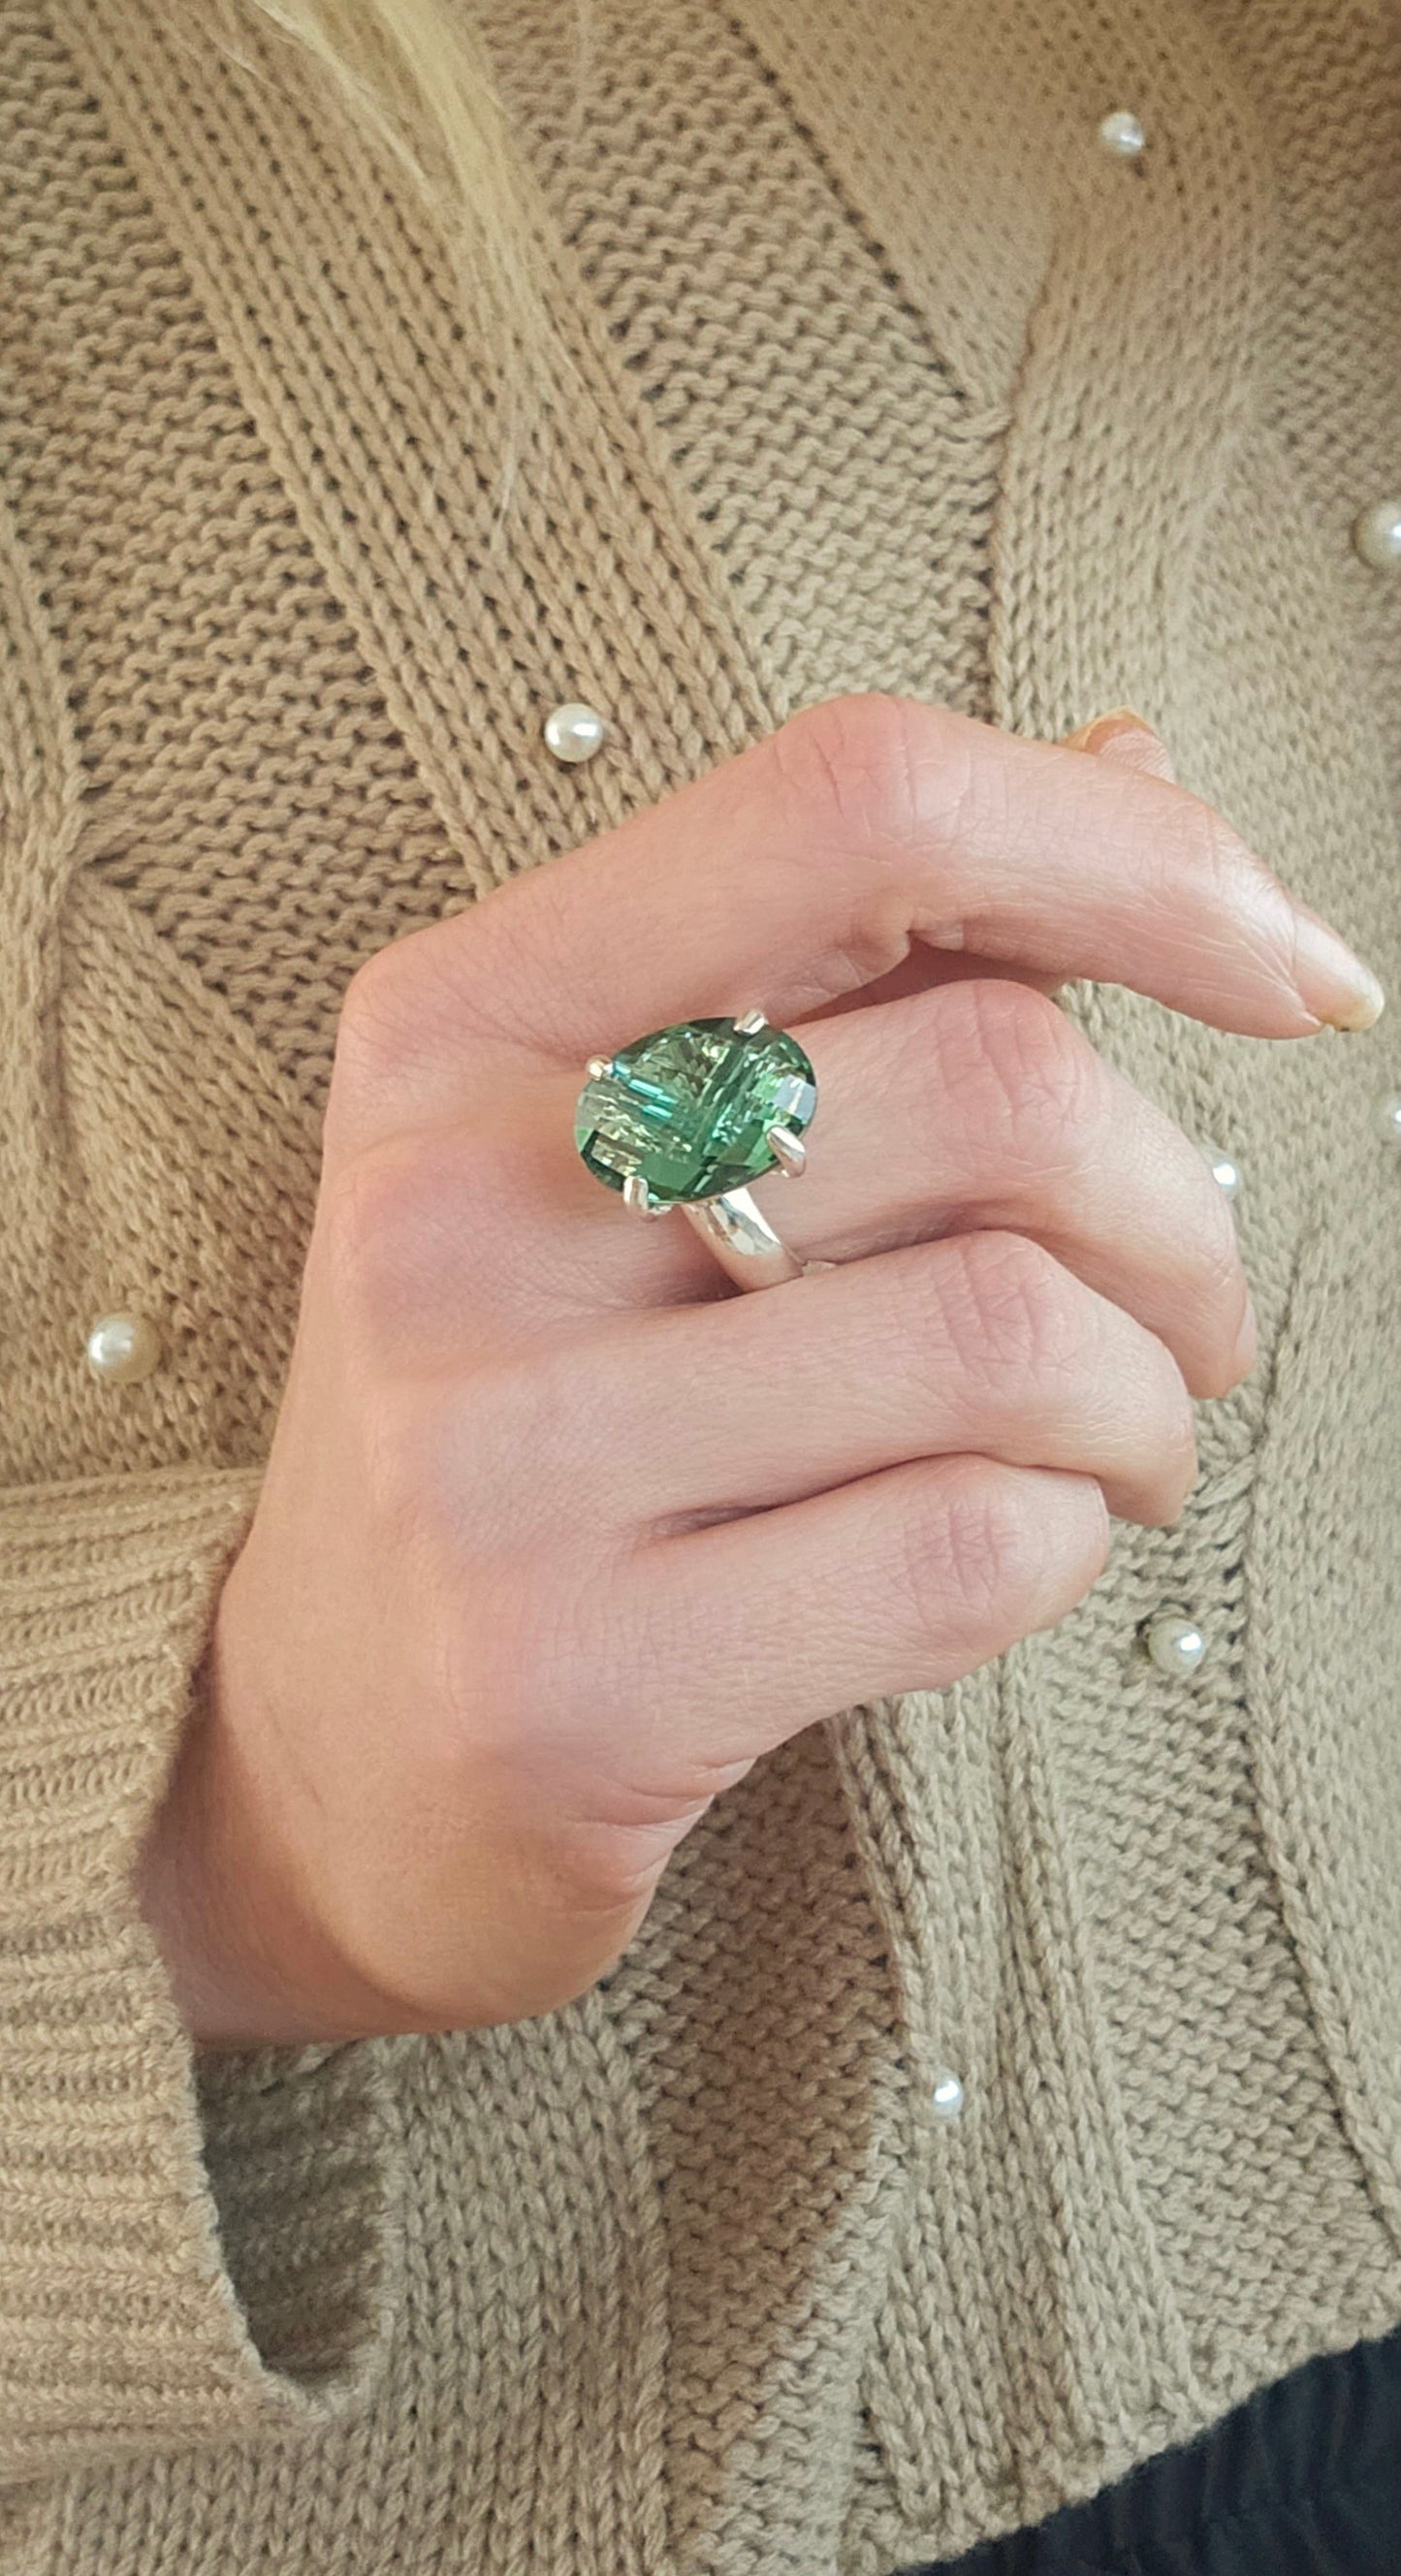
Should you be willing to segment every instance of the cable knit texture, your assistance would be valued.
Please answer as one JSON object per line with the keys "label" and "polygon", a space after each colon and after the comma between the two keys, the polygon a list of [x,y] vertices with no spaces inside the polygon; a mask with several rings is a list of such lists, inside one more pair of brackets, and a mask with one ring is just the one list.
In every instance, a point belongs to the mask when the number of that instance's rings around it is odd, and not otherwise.
{"label": "cable knit texture", "polygon": [[[949,1691],[835,1715],[757,1766],[682,1845],[626,1958],[567,2011],[484,2034],[203,2061],[188,2048],[130,1893],[131,1857],[201,1683],[214,1601],[251,1518],[291,1344],[340,996],[367,954],[659,796],[834,690],[900,689],[1048,737],[1125,700],[1159,724],[1180,768],[1401,989],[1401,584],[1352,552],[1355,513],[1401,488],[1401,30],[1389,0],[669,0],[468,0],[516,129],[541,271],[572,365],[502,522],[494,359],[426,227],[275,32],[248,20],[230,56],[201,0],[0,0],[0,1367],[0,2569],[17,2576],[888,2576],[1078,2499],[1294,2366],[1401,2320],[1401,1582],[1401,1167],[1374,1111],[1401,1083],[1398,1031],[1272,1047],[1219,1035],[1123,992],[1073,987],[1066,1005],[1116,1064],[1244,1169],[1238,1220],[1263,1332],[1251,1380],[1200,1415],[1201,1480],[1176,1527],[1117,1530],[1109,1570],[1074,1615]],[[153,1319],[162,1360],[140,1383],[98,1383],[82,1359],[92,1319],[122,1307]],[[565,770],[542,747],[542,715],[578,697],[612,719],[600,757]],[[1165,1608],[1199,1621],[1209,1652],[1191,1680],[1156,1670],[1139,1634]],[[1095,133],[1115,105],[1142,116],[1147,151],[1115,161]],[[962,2120],[935,2116],[939,2068],[964,2081]]]}

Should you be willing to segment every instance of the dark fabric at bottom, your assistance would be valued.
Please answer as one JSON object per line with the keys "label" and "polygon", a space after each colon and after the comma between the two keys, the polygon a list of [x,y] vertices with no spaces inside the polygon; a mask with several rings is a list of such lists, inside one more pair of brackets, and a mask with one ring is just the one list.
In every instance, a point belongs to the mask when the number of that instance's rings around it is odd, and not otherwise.
{"label": "dark fabric at bottom", "polygon": [[900,2572],[900,2576],[1401,2576],[1401,2335],[1401,2328],[1387,2338],[1316,2360],[1254,2396],[1193,2443],[1159,2455],[1084,2504],[1064,2509],[1042,2524],[980,2547],[960,2559]]}

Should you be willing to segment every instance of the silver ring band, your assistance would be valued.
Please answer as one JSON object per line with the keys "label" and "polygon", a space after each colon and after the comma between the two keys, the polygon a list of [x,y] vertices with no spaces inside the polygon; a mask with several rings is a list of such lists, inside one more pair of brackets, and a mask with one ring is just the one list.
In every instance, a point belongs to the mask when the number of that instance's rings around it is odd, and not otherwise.
{"label": "silver ring band", "polygon": [[783,1284],[812,1272],[827,1270],[836,1265],[824,1260],[805,1260],[794,1254],[783,1242],[746,1189],[736,1189],[707,1200],[684,1203],[684,1212],[733,1282],[746,1291]]}

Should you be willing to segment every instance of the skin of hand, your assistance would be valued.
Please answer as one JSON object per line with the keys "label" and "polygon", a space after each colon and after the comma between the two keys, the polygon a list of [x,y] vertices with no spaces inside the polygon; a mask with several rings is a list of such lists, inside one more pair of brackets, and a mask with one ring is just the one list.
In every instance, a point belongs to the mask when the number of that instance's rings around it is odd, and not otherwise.
{"label": "skin of hand", "polygon": [[[1334,932],[1291,898],[1214,811],[1174,784],[1162,746],[1127,710],[1061,745],[1030,742],[916,702],[871,696],[828,701],[617,830],[374,955],[344,994],[295,1344],[256,1514],[219,1597],[201,1715],[187,1727],[141,1867],[140,1894],[190,2032],[217,2047],[468,2027],[541,2014],[583,1993],[627,1948],[679,1840],[767,1748],[858,1700],[947,1683],[1069,1612],[1105,1568],[1110,1514],[1162,1526],[1179,1514],[1196,1474],[1192,1398],[1222,1396],[1251,1366],[1256,1335],[1229,1207],[1197,1146],[1097,1054],[1050,995],[1070,975],[1117,981],[1218,1028],[1276,1040],[1374,1020],[1381,992]],[[801,1185],[773,1172],[755,1192],[796,1252],[837,1266],[755,1294],[736,1293],[683,1216],[640,1222],[579,1163],[571,1130],[584,1061],[672,1021],[759,1007],[809,1048],[821,1100]]]}

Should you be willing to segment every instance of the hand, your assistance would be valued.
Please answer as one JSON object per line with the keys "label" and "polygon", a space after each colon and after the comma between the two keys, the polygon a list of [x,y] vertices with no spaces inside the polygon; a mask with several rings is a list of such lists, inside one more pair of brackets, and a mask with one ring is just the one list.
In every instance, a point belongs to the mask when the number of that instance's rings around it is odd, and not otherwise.
{"label": "hand", "polygon": [[[822,706],[623,828],[373,957],[345,994],[295,1350],[255,1519],[218,1605],[207,1717],[190,1728],[144,1865],[143,1896],[195,2035],[228,2044],[481,2025],[546,2012],[586,1990],[634,1936],[676,1843],[768,1747],[861,1698],[947,1683],[1068,1612],[1104,1567],[1109,1513],[1160,1525],[1178,1514],[1196,1473],[1191,1398],[1225,1393],[1250,1366],[1254,1332],[1229,1209],[1197,1147],[1099,1057],[1045,992],[1070,974],[1119,981],[1218,1027],[1275,1038],[1375,1017],[1364,971],[1200,802],[1141,767],[1015,739],[933,708],[871,697]],[[571,1118],[585,1059],[671,1021],[759,1006],[809,1047],[821,1090],[807,1178],[756,1185],[794,1249],[840,1265],[747,1297],[732,1290],[684,1217],[635,1221],[576,1159]]]}

